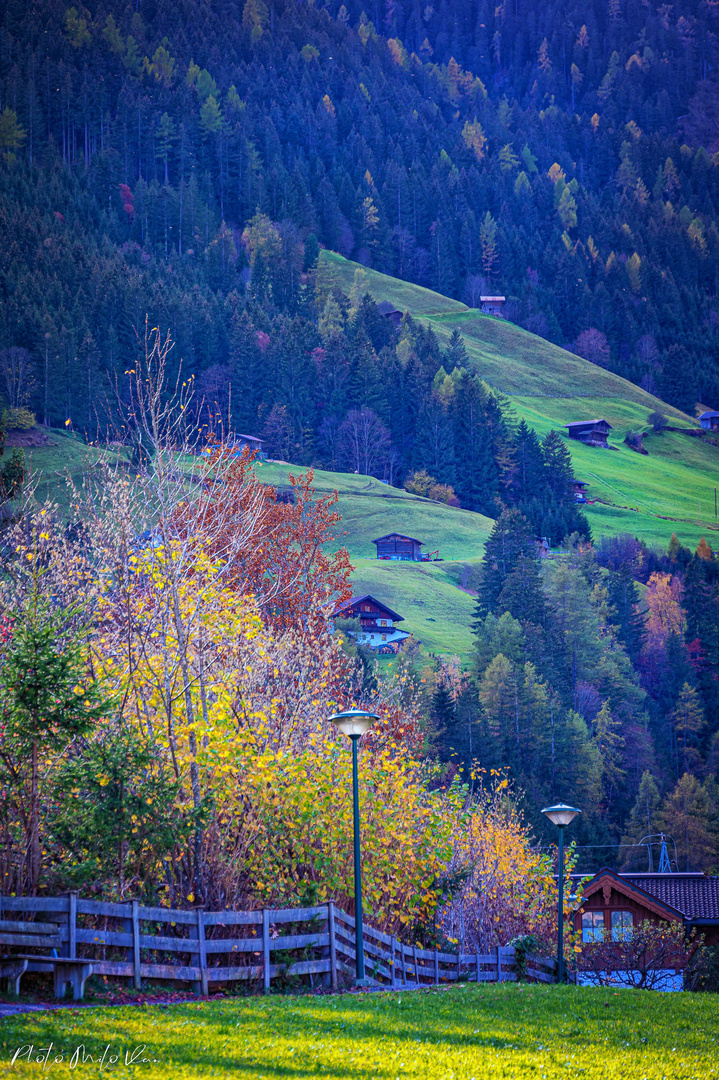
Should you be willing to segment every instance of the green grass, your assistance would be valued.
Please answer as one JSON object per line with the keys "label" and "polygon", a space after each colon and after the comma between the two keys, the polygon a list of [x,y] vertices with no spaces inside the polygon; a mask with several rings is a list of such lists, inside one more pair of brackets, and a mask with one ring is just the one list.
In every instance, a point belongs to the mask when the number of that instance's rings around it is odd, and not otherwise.
{"label": "green grass", "polygon": [[[100,1066],[87,1060],[72,1070],[71,1057],[79,1045],[98,1062],[105,1053],[104,1075],[164,1080],[167,1076],[189,1080],[201,1077],[242,1077],[248,1080],[303,1080],[320,1076],[332,1080],[396,1080],[403,1077],[418,1080],[553,1080],[570,1076],[591,1080],[707,1080],[719,1076],[719,999],[713,995],[667,994],[582,988],[484,985],[412,992],[233,999],[200,1004],[63,1011],[6,1018],[0,1021],[1,1057],[7,1076],[100,1076]],[[52,1044],[54,1057],[63,1057],[48,1069],[22,1059],[9,1067],[15,1049],[31,1044],[39,1050]],[[125,1067],[124,1054],[136,1055],[134,1066]]]}
{"label": "green grass", "polygon": [[470,654],[473,644],[471,625],[475,603],[474,597],[457,587],[466,564],[456,562],[442,563],[410,563],[363,560],[355,560],[356,569],[352,577],[355,595],[371,593],[405,618],[405,622],[398,624],[400,629],[410,632],[430,651],[442,654],[455,653],[465,658]]}
{"label": "green grass", "polygon": [[87,445],[79,439],[67,437],[64,433],[50,429],[47,433],[55,445],[24,449],[24,455],[37,502],[54,501],[63,513],[67,513],[70,506],[70,496],[68,488],[68,477],[78,487],[82,485],[83,481],[101,461],[114,460],[116,456],[115,452]]}
{"label": "green grass", "polygon": [[[589,498],[602,500],[585,508],[595,537],[629,531],[656,548],[665,548],[673,531],[686,544],[694,548],[703,534],[711,543],[714,529],[714,488],[719,486],[719,449],[676,432],[649,436],[644,442],[649,455],[638,455],[622,443],[627,430],[646,430],[648,413],[657,409],[666,414],[674,426],[694,426],[692,419],[625,380],[503,320],[487,316],[425,289],[368,271],[367,287],[377,301],[386,299],[430,323],[444,345],[455,328],[462,334],[473,368],[506,395],[515,415],[527,420],[542,435],[573,420],[605,417],[614,427],[609,443],[618,449],[608,452],[568,440],[577,477],[590,483]],[[322,252],[320,275],[349,291],[357,265],[333,253]]]}
{"label": "green grass", "polygon": [[[337,508],[342,516],[341,525],[336,529],[334,547],[346,547],[352,559],[373,559],[376,555],[375,538],[396,531],[423,541],[425,554],[438,550],[443,559],[459,561],[480,558],[493,523],[492,519],[470,511],[460,510],[410,494],[402,489],[391,487],[371,477],[316,470],[313,484],[318,492],[338,491],[339,501]],[[291,467],[263,463],[258,467],[257,475],[264,482],[280,485],[286,483]]]}
{"label": "green grass", "polygon": [[[472,648],[471,624],[475,599],[463,589],[472,582],[493,522],[482,515],[432,502],[384,484],[371,477],[316,470],[314,481],[317,492],[338,491],[342,523],[336,530],[332,548],[346,547],[356,568],[352,576],[354,594],[371,593],[402,615],[406,621],[399,626],[415,636],[430,651],[444,654],[455,653],[466,659]],[[426,554],[439,549],[443,562],[417,563],[377,560],[373,539],[393,530],[423,540]],[[272,463],[261,463],[256,471],[261,481],[281,486],[287,483],[289,473],[301,470]]]}

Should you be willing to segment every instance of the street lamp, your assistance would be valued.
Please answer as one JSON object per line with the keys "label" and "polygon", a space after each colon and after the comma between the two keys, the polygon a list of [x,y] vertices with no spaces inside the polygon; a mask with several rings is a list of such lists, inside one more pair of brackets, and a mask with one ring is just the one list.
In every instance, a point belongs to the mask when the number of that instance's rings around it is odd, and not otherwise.
{"label": "street lamp", "polygon": [[581,811],[565,804],[561,803],[545,808],[541,811],[558,827],[559,835],[558,853],[559,857],[558,878],[558,927],[557,980],[561,985],[564,981],[564,957],[563,952],[564,908],[564,845],[563,836],[564,828],[572,822]]}
{"label": "street lamp", "polygon": [[360,986],[369,985],[369,980],[365,979],[363,937],[363,919],[361,873],[360,833],[358,775],[358,744],[360,739],[380,717],[376,715],[362,710],[350,710],[332,716],[328,719],[345,735],[350,739],[352,746],[353,780],[354,861],[355,891],[356,967],[356,985]]}

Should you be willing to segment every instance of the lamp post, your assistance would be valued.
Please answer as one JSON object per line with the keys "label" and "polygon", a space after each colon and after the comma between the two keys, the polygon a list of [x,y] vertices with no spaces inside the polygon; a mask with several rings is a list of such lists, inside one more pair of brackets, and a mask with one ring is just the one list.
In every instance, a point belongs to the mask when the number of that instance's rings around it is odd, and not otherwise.
{"label": "lamp post", "polygon": [[361,986],[370,984],[365,977],[363,938],[363,920],[361,866],[358,773],[358,742],[379,718],[376,714],[369,713],[362,710],[350,710],[332,716],[328,719],[346,736],[350,739],[352,746],[353,782],[354,867],[355,889],[356,972],[356,985]]}
{"label": "lamp post", "polygon": [[564,924],[564,847],[563,836],[564,828],[572,822],[581,811],[565,804],[561,803],[545,808],[541,811],[558,827],[559,832],[558,855],[559,859],[558,874],[558,940],[557,963],[557,983],[564,984],[564,963],[563,946]]}

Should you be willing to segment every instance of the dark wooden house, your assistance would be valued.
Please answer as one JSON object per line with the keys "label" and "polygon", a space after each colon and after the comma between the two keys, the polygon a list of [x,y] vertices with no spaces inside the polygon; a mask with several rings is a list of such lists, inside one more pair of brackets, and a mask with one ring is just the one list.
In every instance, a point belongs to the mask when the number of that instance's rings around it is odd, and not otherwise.
{"label": "dark wooden house", "polygon": [[374,648],[381,652],[395,652],[400,643],[409,636],[408,632],[396,628],[394,623],[404,621],[403,617],[369,594],[352,598],[339,606],[335,613],[335,617],[359,619],[360,627],[359,631],[349,631],[358,643]]}
{"label": "dark wooden house", "polygon": [[260,438],[244,434],[233,434],[228,441],[228,444],[239,453],[246,447],[253,451],[262,452],[263,440]]}
{"label": "dark wooden house", "polygon": [[593,446],[608,447],[607,436],[612,427],[605,418],[592,420],[572,422],[563,426],[568,430],[569,437]]}
{"label": "dark wooden house", "polygon": [[421,550],[423,542],[411,537],[396,533],[391,533],[371,541],[377,546],[377,559],[385,559],[407,561],[423,561]]}
{"label": "dark wooden house", "polygon": [[377,305],[377,311],[382,317],[387,319],[395,326],[399,326],[403,317],[403,313],[397,309],[388,301],[383,301]]}
{"label": "dark wooden house", "polygon": [[484,314],[488,314],[503,317],[503,311],[506,300],[505,296],[480,296],[480,311]]}
{"label": "dark wooden house", "polygon": [[587,503],[586,493],[589,486],[588,482],[585,482],[576,480],[573,485],[574,497],[576,503],[584,504]]}
{"label": "dark wooden house", "polygon": [[714,430],[719,429],[719,411],[704,411],[699,417],[700,425],[703,430]]}
{"label": "dark wooden house", "polygon": [[619,873],[604,867],[584,886],[582,910],[574,915],[575,929],[581,932],[583,943],[590,943],[602,940],[605,931],[610,940],[621,941],[626,931],[645,921],[656,923],[682,922],[687,930],[695,929],[703,934],[707,944],[719,944],[719,876],[708,876],[701,873]]}

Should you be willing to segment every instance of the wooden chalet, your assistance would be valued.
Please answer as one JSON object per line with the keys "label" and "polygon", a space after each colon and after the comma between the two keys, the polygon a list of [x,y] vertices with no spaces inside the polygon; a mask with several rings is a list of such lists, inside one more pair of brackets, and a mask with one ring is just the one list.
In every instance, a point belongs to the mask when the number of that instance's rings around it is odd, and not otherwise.
{"label": "wooden chalet", "polygon": [[385,559],[405,561],[424,561],[421,549],[423,542],[411,537],[396,533],[391,533],[371,541],[377,546],[377,559]]}
{"label": "wooden chalet", "polygon": [[719,411],[704,411],[699,417],[700,427],[705,430],[715,430],[719,429]]}
{"label": "wooden chalet", "polygon": [[506,300],[506,296],[480,296],[480,311],[484,314],[488,314],[503,317],[503,310]]}
{"label": "wooden chalet", "polygon": [[581,932],[583,943],[590,943],[604,940],[605,931],[610,940],[621,941],[627,931],[645,921],[656,923],[681,922],[688,931],[694,929],[703,934],[708,945],[719,943],[719,876],[708,876],[701,873],[619,873],[604,867],[584,887],[584,900],[581,910],[574,915],[575,929]]}
{"label": "wooden chalet", "polygon": [[383,301],[377,305],[377,311],[382,317],[388,319],[395,327],[400,325],[404,313],[397,309],[388,301]]}
{"label": "wooden chalet", "polygon": [[592,420],[572,422],[563,426],[568,430],[569,437],[592,446],[608,447],[607,436],[612,427],[605,418]]}
{"label": "wooden chalet", "polygon": [[357,642],[375,649],[381,653],[397,651],[401,642],[411,635],[407,632],[396,628],[394,623],[404,621],[403,617],[369,594],[352,598],[339,606],[335,612],[335,617],[359,619],[361,629],[350,632]]}
{"label": "wooden chalet", "polygon": [[576,503],[584,504],[587,503],[586,493],[589,486],[588,482],[579,481],[575,481],[573,486],[574,498]]}

